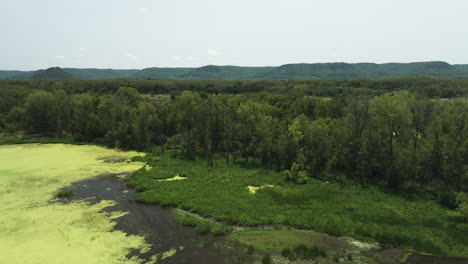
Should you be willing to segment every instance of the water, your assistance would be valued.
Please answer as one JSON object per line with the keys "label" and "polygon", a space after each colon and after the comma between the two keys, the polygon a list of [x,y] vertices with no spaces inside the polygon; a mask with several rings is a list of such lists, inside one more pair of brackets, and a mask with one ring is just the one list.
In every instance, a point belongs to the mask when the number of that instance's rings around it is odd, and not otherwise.
{"label": "water", "polygon": [[114,206],[102,209],[107,212],[123,211],[129,213],[122,217],[115,219],[116,223],[115,229],[123,231],[128,234],[144,236],[147,242],[152,245],[150,250],[144,254],[137,252],[130,253],[128,257],[135,255],[142,259],[150,260],[150,257],[158,253],[165,252],[175,249],[177,250],[174,255],[163,260],[158,259],[157,263],[192,263],[194,264],[227,263],[227,257],[210,247],[204,247],[203,244],[213,239],[223,244],[224,237],[214,238],[208,235],[199,235],[196,231],[191,228],[178,225],[175,221],[170,209],[155,205],[149,205],[138,203],[131,200],[135,192],[128,188],[125,183],[122,176],[128,176],[128,173],[120,174],[105,174],[89,179],[76,182],[66,188],[73,189],[75,193],[72,199],[87,199],[93,202],[98,202],[101,200],[113,200],[118,203]]}

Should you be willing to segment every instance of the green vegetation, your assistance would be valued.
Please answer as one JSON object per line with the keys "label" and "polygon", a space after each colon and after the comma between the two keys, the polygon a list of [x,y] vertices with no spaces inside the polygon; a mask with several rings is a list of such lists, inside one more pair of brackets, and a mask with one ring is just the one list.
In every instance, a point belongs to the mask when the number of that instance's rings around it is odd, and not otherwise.
{"label": "green vegetation", "polygon": [[68,94],[80,94],[84,93],[99,94],[115,93],[121,87],[131,87],[146,95],[171,95],[173,99],[183,91],[190,91],[203,93],[216,94],[222,93],[233,94],[268,92],[280,94],[289,94],[315,96],[326,96],[330,97],[341,96],[372,96],[395,91],[405,90],[431,98],[451,98],[468,94],[468,80],[461,78],[456,79],[417,77],[402,77],[400,78],[370,79],[366,78],[342,79],[298,80],[188,80],[115,79],[111,80],[81,80],[75,79],[53,80],[0,80],[0,92],[2,97],[10,99],[0,108],[4,108],[14,105],[32,91],[41,90],[50,91],[63,90]]}
{"label": "green vegetation", "polygon": [[54,67],[43,70],[39,70],[33,73],[31,77],[33,79],[70,79],[74,78],[74,76],[68,72],[58,67]]}
{"label": "green vegetation", "polygon": [[[71,138],[75,141],[94,142],[117,148],[126,148],[150,151],[157,145],[173,150],[174,155],[192,159],[196,157],[205,158],[210,167],[216,155],[222,155],[227,162],[260,163],[266,167],[285,172],[283,178],[296,183],[305,183],[311,178],[340,181],[346,178],[362,184],[377,184],[408,193],[428,192],[449,208],[456,208],[456,193],[466,191],[468,187],[468,178],[465,167],[468,161],[467,131],[468,115],[468,105],[466,99],[432,100],[406,92],[389,93],[374,97],[344,97],[322,98],[299,94],[282,95],[269,93],[230,95],[225,94],[217,95],[185,91],[169,100],[155,104],[147,101],[133,88],[122,87],[116,93],[99,96],[92,94],[68,94],[62,90],[51,92],[39,90],[24,96],[23,100],[18,99],[16,94],[6,93],[5,101],[7,105],[0,114],[0,127],[4,132],[46,135]],[[9,102],[9,98],[16,99],[16,105]],[[159,178],[170,178],[177,174],[164,176]]]}
{"label": "green vegetation", "polygon": [[28,72],[21,71],[15,70],[0,70],[0,78],[3,79],[9,79],[19,77],[25,74],[26,73],[30,73]]}
{"label": "green vegetation", "polygon": [[[259,168],[244,168],[239,165],[227,164],[221,160],[216,160],[216,166],[207,168],[205,160],[190,161],[170,158],[170,153],[160,156],[158,162],[150,163],[151,169],[137,170],[127,183],[141,192],[136,195],[136,199],[141,202],[175,206],[194,212],[203,216],[211,216],[230,224],[255,225],[282,224],[304,229],[311,229],[339,236],[345,235],[364,240],[376,240],[386,247],[407,247],[422,251],[468,256],[467,246],[468,242],[466,232],[456,227],[462,220],[451,216],[453,212],[440,206],[433,201],[418,199],[412,201],[391,194],[387,194],[374,187],[369,186],[363,187],[350,184],[346,185],[312,179],[306,184],[299,185],[284,181],[281,173]],[[278,231],[277,235],[272,237],[270,233],[265,239],[272,242],[280,240],[279,245],[264,245],[265,249],[273,247],[280,251],[286,247],[293,247],[302,235],[306,240],[312,236]],[[153,181],[159,171],[169,174],[170,169],[175,171],[171,175],[184,171],[187,179],[179,181]],[[252,185],[262,186],[266,184],[276,185],[272,188],[262,188],[252,195],[245,186]],[[255,243],[251,245],[257,247],[263,243]],[[237,234],[232,234],[232,239],[236,238]]]}
{"label": "green vegetation", "polygon": [[180,76],[187,74],[193,69],[191,68],[163,68],[151,67],[153,68],[149,68],[143,69],[135,73],[133,77],[136,78],[140,78],[145,79],[149,78],[154,79],[176,79],[180,78]]}
{"label": "green vegetation", "polygon": [[431,62],[399,63],[387,63],[383,64],[367,63],[357,63],[353,64],[345,63],[321,63],[309,64],[305,63],[295,64],[288,64],[277,67],[253,67],[223,66],[209,65],[198,68],[148,68],[141,70],[86,69],[79,69],[69,68],[61,69],[57,67],[33,72],[9,71],[0,71],[0,78],[31,78],[46,79],[69,78],[73,76],[85,79],[139,78],[146,79],[172,79],[185,80],[211,79],[234,80],[257,79],[265,80],[272,79],[302,79],[370,77],[368,78],[415,76],[454,77],[464,77],[468,76],[467,65],[451,65],[447,63],[438,61]]}
{"label": "green vegetation", "polygon": [[292,261],[299,259],[302,260],[308,260],[306,259],[312,260],[316,259],[318,257],[326,257],[327,255],[325,251],[321,248],[315,245],[311,246],[308,246],[304,244],[300,244],[292,248],[284,248],[281,253],[282,256],[287,258]]}
{"label": "green vegetation", "polygon": [[468,65],[466,64],[461,64],[457,65],[452,65],[464,75],[461,76],[465,77],[468,77]]}
{"label": "green vegetation", "polygon": [[81,68],[63,68],[63,70],[72,75],[76,78],[85,79],[102,79],[125,78],[131,78],[137,73],[141,71],[135,70],[131,69],[127,70],[123,69],[99,69],[91,68],[87,69]]}
{"label": "green vegetation", "polygon": [[265,255],[262,259],[262,264],[268,264],[272,263],[271,256],[269,254]]}
{"label": "green vegetation", "polygon": [[286,248],[293,248],[301,244],[310,245],[320,244],[329,251],[339,251],[351,248],[350,244],[343,239],[329,236],[325,234],[309,230],[257,230],[255,231],[242,231],[233,233],[229,236],[229,240],[236,243],[257,249],[257,250],[275,252],[280,252]]}
{"label": "green vegetation", "polygon": [[81,142],[77,141],[72,138],[66,138],[48,137],[44,137],[24,135],[16,135],[4,134],[0,134],[0,145],[17,144],[40,143],[44,144],[57,143],[59,143],[81,145],[89,144],[89,142]]}
{"label": "green vegetation", "polygon": [[[148,152],[147,157],[134,159],[147,162],[149,166],[136,172],[128,183],[139,191],[136,197],[138,201],[179,207],[207,218],[212,217],[227,224],[258,225],[276,224],[319,231],[338,236],[346,235],[362,240],[377,241],[386,247],[407,247],[423,251],[467,256],[466,194],[468,190],[468,100],[462,97],[468,95],[468,79],[401,78],[397,79],[359,79],[272,81],[185,81],[163,80],[112,80],[100,81],[78,80],[0,80],[0,132],[19,136],[0,141],[7,142],[51,138],[93,143],[121,149],[134,149]],[[214,232],[210,222],[190,223],[203,232]],[[201,69],[207,74],[219,71],[214,65]],[[428,68],[448,68],[444,63],[431,63]],[[327,65],[331,68],[349,67],[341,65]],[[309,66],[301,65],[305,73]],[[194,219],[183,219],[188,223]]]}
{"label": "green vegetation", "polygon": [[211,220],[201,218],[201,217],[189,213],[183,212],[179,212],[179,214],[176,218],[176,222],[184,226],[189,226],[193,227],[201,234],[211,234],[219,236],[225,235],[229,230],[229,226],[223,225]]}
{"label": "green vegetation", "polygon": [[64,189],[66,190],[62,190],[56,193],[56,197],[58,198],[62,198],[63,200],[63,198],[67,199],[71,198],[72,195],[73,197],[74,191],[70,189]]}

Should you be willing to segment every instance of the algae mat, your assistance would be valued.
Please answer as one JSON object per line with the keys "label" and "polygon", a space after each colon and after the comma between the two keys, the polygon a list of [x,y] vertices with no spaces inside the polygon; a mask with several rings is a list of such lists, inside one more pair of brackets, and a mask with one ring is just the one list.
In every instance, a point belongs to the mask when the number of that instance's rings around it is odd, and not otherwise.
{"label": "algae mat", "polygon": [[130,236],[121,231],[113,230],[115,224],[113,220],[125,214],[125,212],[116,212],[109,214],[100,210],[116,203],[112,201],[102,201],[96,204],[90,204],[85,201],[76,201],[68,203],[51,203],[57,190],[66,186],[73,182],[89,178],[106,172],[113,173],[134,171],[144,165],[140,163],[105,163],[101,157],[117,155],[127,159],[139,154],[135,152],[122,152],[95,146],[79,146],[60,144],[27,144],[0,146],[0,250],[0,263],[119,263],[144,263],[138,258],[127,259],[126,254],[135,249],[143,253],[150,247],[142,236]]}

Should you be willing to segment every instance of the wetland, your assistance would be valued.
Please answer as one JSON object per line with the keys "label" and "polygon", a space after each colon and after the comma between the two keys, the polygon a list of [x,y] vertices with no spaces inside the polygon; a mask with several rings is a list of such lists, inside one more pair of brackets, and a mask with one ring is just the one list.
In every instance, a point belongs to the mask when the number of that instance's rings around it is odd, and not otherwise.
{"label": "wetland", "polygon": [[[279,210],[273,215],[280,216],[288,206],[289,223],[282,220],[288,218],[267,218],[264,200],[275,196],[278,188],[287,194],[289,186],[274,180],[274,175],[265,170],[254,170],[233,166],[228,171],[236,171],[236,175],[244,175],[241,182],[235,181],[222,165],[207,172],[201,162],[179,160],[163,155],[156,157],[132,151],[123,151],[88,145],[43,144],[0,145],[0,198],[3,202],[0,206],[0,246],[6,254],[0,254],[0,263],[212,263],[258,263],[267,256],[274,263],[409,263],[466,263],[467,259],[462,257],[450,257],[422,254],[409,247],[392,249],[372,238],[361,236],[362,240],[353,239],[346,233],[334,235],[308,230],[291,220],[306,217],[288,205],[286,200],[271,202]],[[301,253],[301,245],[316,245],[319,253],[309,256]],[[314,211],[320,212],[324,218],[331,217],[317,204],[312,204]],[[245,208],[236,216],[226,214],[235,208]],[[321,188],[328,188],[328,194],[335,187],[323,187],[331,183],[316,183]],[[342,228],[354,228],[351,223],[342,221]],[[218,197],[217,202],[205,203],[213,195]],[[357,199],[350,199],[356,209],[360,206]],[[64,198],[58,198],[57,193],[68,192]],[[329,199],[316,194],[314,200]],[[230,203],[231,208],[223,207],[223,203]],[[234,192],[227,196],[222,194],[230,191]],[[153,196],[146,196],[150,190]],[[127,183],[138,191],[128,187]],[[188,191],[189,186],[194,192]]]}

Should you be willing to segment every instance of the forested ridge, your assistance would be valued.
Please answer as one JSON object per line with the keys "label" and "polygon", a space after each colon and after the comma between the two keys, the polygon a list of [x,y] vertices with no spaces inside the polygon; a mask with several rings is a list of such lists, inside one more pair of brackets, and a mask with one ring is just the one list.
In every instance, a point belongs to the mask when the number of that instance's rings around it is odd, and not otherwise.
{"label": "forested ridge", "polygon": [[[0,71],[0,78],[15,79],[61,79],[68,78],[91,79],[131,78],[150,79],[206,80],[210,79],[225,80],[253,80],[306,79],[339,78],[377,78],[430,76],[435,77],[468,77],[467,64],[452,65],[441,61],[430,61],[428,62],[398,63],[385,63],[381,64],[371,63],[345,63],[341,62],[329,63],[299,63],[276,66],[254,67],[208,65],[196,68],[184,67],[165,68],[157,67],[146,68],[141,70],[131,69],[126,70],[114,69],[97,69],[61,68],[55,67],[44,70],[32,71]],[[63,71],[62,74],[57,75],[57,71]]]}

